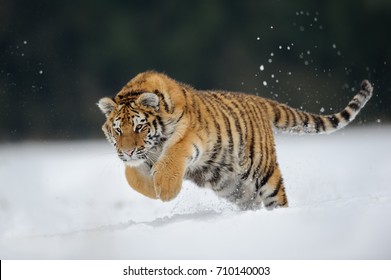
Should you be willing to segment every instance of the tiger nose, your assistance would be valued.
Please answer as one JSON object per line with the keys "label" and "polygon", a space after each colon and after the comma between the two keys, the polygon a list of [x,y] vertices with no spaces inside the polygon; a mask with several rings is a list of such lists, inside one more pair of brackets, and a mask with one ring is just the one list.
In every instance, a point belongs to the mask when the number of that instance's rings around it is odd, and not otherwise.
{"label": "tiger nose", "polygon": [[135,149],[127,149],[129,150],[125,150],[122,152],[129,156],[131,157],[135,151]]}

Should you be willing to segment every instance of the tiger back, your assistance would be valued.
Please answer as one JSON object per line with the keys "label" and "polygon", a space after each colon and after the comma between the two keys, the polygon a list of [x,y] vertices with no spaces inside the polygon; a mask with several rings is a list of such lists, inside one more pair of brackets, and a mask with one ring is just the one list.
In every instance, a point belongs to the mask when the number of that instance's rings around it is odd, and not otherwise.
{"label": "tiger back", "polygon": [[155,72],[144,72],[131,79],[114,98],[102,98],[98,105],[107,118],[102,128],[108,140],[116,149],[119,157],[125,164],[125,172],[128,183],[132,188],[148,197],[167,201],[175,198],[180,191],[184,179],[191,180],[201,187],[211,188],[216,194],[236,204],[241,210],[256,209],[263,205],[268,209],[289,206],[280,169],[277,162],[273,129],[296,133],[329,133],[337,130],[350,123],[372,95],[372,87],[368,81],[362,81],[361,89],[341,112],[331,115],[317,115],[298,110],[271,100],[248,94],[219,91],[199,91],[185,84],[178,82],[163,74]]}

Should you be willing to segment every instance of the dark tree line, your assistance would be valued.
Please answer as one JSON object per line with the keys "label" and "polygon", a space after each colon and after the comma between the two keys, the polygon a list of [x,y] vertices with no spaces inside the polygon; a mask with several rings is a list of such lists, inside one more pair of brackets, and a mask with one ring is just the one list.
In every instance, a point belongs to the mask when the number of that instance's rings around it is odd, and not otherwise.
{"label": "dark tree line", "polygon": [[391,121],[391,66],[391,2],[386,0],[332,1],[293,1],[289,0],[261,1],[178,1],[124,1],[103,0],[59,1],[39,0],[35,1],[1,0],[0,5],[0,140],[49,139],[70,139],[101,136],[100,128],[103,118],[95,104],[100,97],[114,95],[128,79],[140,72],[151,69],[164,72],[177,79],[202,89],[213,88],[246,92],[272,98],[309,111],[329,113],[343,108],[353,95],[361,79],[368,78],[375,84],[375,95],[357,122],[370,124]]}

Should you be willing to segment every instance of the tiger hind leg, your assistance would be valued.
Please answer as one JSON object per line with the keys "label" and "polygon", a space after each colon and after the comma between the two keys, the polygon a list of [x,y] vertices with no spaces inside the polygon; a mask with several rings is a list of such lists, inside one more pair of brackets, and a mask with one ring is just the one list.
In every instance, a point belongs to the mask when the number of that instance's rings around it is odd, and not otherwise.
{"label": "tiger hind leg", "polygon": [[270,210],[279,207],[288,207],[288,201],[286,195],[283,179],[278,165],[276,165],[272,174],[267,180],[265,184],[261,186],[259,191],[259,195],[266,209]]}

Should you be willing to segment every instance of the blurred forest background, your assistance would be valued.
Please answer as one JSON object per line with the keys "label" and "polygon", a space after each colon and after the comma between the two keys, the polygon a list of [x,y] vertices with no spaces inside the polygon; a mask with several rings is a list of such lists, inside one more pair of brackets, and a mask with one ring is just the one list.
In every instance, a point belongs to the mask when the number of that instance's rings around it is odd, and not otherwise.
{"label": "blurred forest background", "polygon": [[369,78],[374,85],[375,94],[354,125],[379,124],[391,122],[391,0],[349,0],[335,1],[321,0],[219,1],[209,0],[191,1],[169,0],[165,1],[99,0],[60,1],[46,0],[0,0],[0,141],[61,139],[104,138],[100,127],[104,120],[95,103],[103,96],[114,96],[129,79],[141,71],[150,70],[161,71],[178,80],[200,89],[221,89],[247,92],[274,99],[311,112],[328,114],[342,109],[355,93],[362,79]]}

